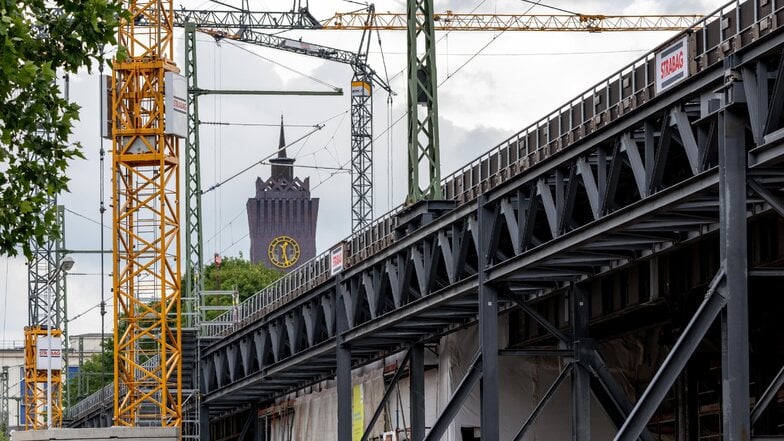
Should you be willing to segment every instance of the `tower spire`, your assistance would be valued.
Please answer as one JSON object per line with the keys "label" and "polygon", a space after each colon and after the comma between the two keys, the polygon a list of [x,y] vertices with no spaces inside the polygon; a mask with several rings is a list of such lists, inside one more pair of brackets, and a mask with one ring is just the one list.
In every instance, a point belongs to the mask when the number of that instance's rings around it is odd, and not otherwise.
{"label": "tower spire", "polygon": [[280,121],[281,119],[280,126],[280,130],[278,150],[278,158],[287,158],[286,149],[285,150],[286,144],[285,140],[284,125],[283,116],[281,113]]}
{"label": "tower spire", "polygon": [[284,129],[283,115],[281,115],[281,121],[277,158],[270,159],[271,167],[271,177],[276,180],[281,179],[285,180],[287,182],[293,182],[294,174],[293,165],[296,159],[287,157],[285,136]]}

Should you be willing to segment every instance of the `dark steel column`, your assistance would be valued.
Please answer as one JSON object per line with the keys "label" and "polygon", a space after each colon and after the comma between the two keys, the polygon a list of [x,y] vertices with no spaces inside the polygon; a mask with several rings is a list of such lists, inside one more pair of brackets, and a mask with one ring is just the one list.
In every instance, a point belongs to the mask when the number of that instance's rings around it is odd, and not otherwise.
{"label": "dark steel column", "polygon": [[410,374],[410,408],[411,430],[411,441],[422,441],[425,437],[425,390],[424,367],[424,345],[420,343],[412,345],[410,352],[411,353],[409,370]]}
{"label": "dark steel column", "polygon": [[490,263],[490,249],[491,237],[495,213],[492,209],[480,201],[478,216],[478,223],[480,232],[479,247],[481,255],[479,259],[479,285],[478,289],[479,305],[479,330],[480,344],[479,351],[482,356],[482,378],[480,383],[481,391],[481,441],[499,441],[499,385],[498,362],[498,297],[496,289],[486,284],[486,270]]}
{"label": "dark steel column", "polygon": [[592,350],[591,344],[588,338],[588,324],[590,317],[590,308],[585,290],[573,282],[570,291],[570,303],[575,359],[575,363],[572,372],[572,441],[590,441],[590,409],[591,405],[590,376],[587,366],[590,361],[589,354]]}
{"label": "dark steel column", "polygon": [[352,388],[351,365],[351,350],[349,346],[342,343],[342,335],[348,328],[348,323],[346,311],[340,279],[337,275],[336,280],[335,310],[336,314],[336,375],[338,402],[337,427],[338,429],[338,441],[352,441]]}
{"label": "dark steel column", "polygon": [[722,352],[722,375],[723,439],[729,441],[750,440],[749,379],[749,345],[747,269],[746,184],[746,154],[744,120],[736,114],[733,107],[728,107],[720,116],[719,158],[720,170],[719,182],[720,198],[720,241],[721,259],[726,272],[726,305],[721,314]]}
{"label": "dark steel column", "polygon": [[199,437],[201,441],[211,441],[209,414],[209,406],[204,404],[200,404],[199,421]]}

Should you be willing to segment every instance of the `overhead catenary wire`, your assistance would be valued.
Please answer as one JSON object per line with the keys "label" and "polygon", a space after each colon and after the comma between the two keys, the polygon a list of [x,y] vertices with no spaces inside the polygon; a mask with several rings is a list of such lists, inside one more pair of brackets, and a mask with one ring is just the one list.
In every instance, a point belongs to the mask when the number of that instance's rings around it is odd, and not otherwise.
{"label": "overhead catenary wire", "polygon": [[276,150],[258,161],[232,175],[226,179],[218,182],[207,189],[200,192],[201,196],[214,190],[231,181],[237,177],[252,169],[254,167],[262,164],[282,150],[293,145],[310,136],[317,131],[322,129],[324,126],[323,123],[294,141]]}
{"label": "overhead catenary wire", "polygon": [[[503,30],[499,32],[494,34],[492,38],[483,45],[475,54],[471,56],[463,63],[452,73],[447,75],[445,79],[439,83],[439,86],[443,85],[447,80],[459,72],[474,59],[494,42],[502,35],[507,31]],[[541,3],[541,0],[534,2],[529,2],[533,4],[522,14],[524,15],[528,14],[532,9]]]}
{"label": "overhead catenary wire", "polygon": [[[251,127],[280,127],[280,124],[268,123],[238,123],[234,122],[212,121],[199,121],[199,125],[213,125],[228,126]],[[296,124],[285,124],[282,126],[289,128],[311,128],[316,127],[316,125]]]}
{"label": "overhead catenary wire", "polygon": [[[75,211],[69,208],[65,207],[65,211],[83,219],[90,222],[95,224],[105,229],[111,230],[111,227],[105,225],[101,222],[91,218],[86,215],[83,214]],[[103,247],[100,248],[103,249]]]}
{"label": "overhead catenary wire", "polygon": [[335,91],[342,90],[341,88],[328,83],[315,77],[302,72],[269,58],[250,50],[238,43],[228,38],[227,42],[234,47],[244,51],[259,58],[269,62],[293,73],[300,75],[326,87],[330,88]]}
{"label": "overhead catenary wire", "polygon": [[551,9],[569,14],[576,15],[582,15],[582,14],[551,5],[542,3],[541,1],[525,0],[521,0],[522,2],[527,3],[533,5],[523,14],[527,14],[534,6],[539,6]]}

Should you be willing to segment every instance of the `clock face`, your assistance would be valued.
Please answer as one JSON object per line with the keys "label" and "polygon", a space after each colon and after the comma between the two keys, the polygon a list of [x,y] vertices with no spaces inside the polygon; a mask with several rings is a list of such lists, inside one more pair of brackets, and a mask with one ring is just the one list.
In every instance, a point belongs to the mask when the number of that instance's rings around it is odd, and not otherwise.
{"label": "clock face", "polygon": [[298,243],[292,238],[288,236],[279,236],[272,240],[268,248],[268,256],[271,263],[280,268],[288,268],[295,264],[299,260],[300,254],[300,248]]}

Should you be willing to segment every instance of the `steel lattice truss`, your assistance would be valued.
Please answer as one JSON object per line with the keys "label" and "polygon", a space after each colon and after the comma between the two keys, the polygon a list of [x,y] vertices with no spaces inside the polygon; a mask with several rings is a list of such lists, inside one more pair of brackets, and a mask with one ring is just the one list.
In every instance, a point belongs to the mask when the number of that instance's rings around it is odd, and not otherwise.
{"label": "steel lattice truss", "polygon": [[46,210],[56,216],[60,230],[59,237],[40,243],[33,241],[32,245],[33,253],[33,258],[28,264],[28,325],[35,327],[44,327],[48,325],[50,317],[55,328],[62,328],[65,320],[64,274],[57,271],[65,248],[64,243],[63,220],[64,214],[63,207],[56,205],[56,200],[52,197]]}
{"label": "steel lattice truss", "polygon": [[185,23],[193,23],[200,27],[216,29],[243,27],[257,29],[317,29],[322,26],[306,9],[293,12],[247,11],[239,10],[228,10],[224,11],[214,10],[187,10],[183,9],[174,12],[175,26],[184,27]]}
{"label": "steel lattice truss", "polygon": [[[406,27],[407,31],[407,70],[408,74],[407,89],[408,123],[408,194],[405,203],[410,204],[425,199],[440,200],[443,196],[441,187],[438,118],[436,55],[436,43],[433,25],[433,0],[408,0],[407,5]],[[418,109],[421,104],[423,109]],[[419,176],[424,172],[424,177]]]}
{"label": "steel lattice truss", "polygon": [[[434,30],[441,31],[549,31],[561,32],[565,31],[594,32],[637,31],[677,31],[692,26],[703,17],[699,15],[623,15],[625,16],[575,14],[571,15],[486,14],[474,13],[455,13],[449,11],[434,14]],[[374,24],[367,26],[365,14],[359,13],[339,13],[321,22],[321,28],[331,30],[360,30],[364,29],[383,30],[407,30],[407,15],[402,13],[379,12],[374,15]]]}
{"label": "steel lattice truss", "polygon": [[[51,326],[53,337],[63,336],[66,325],[65,273],[59,270],[65,248],[64,235],[64,208],[56,204],[56,198],[50,198],[47,211],[55,215],[60,230],[58,237],[46,238],[45,243],[32,242],[33,258],[28,264],[28,325],[25,329],[25,362],[24,366],[25,386],[24,398],[25,412],[25,428],[35,430],[48,427],[46,386],[47,382],[47,371],[37,369],[36,361],[37,337],[47,336],[47,329]],[[52,370],[52,427],[60,427],[62,420],[61,384],[62,380],[61,370]],[[63,361],[68,360],[65,354]]]}
{"label": "steel lattice truss", "polygon": [[[179,199],[179,141],[172,135],[164,135],[164,77],[166,72],[178,72],[173,60],[172,2],[131,2],[126,4],[131,16],[120,26],[118,43],[127,49],[129,58],[113,62],[113,144],[114,306],[114,364],[115,368],[114,401],[115,424],[127,426],[147,425],[180,426],[182,417],[181,339]],[[160,361],[149,365],[143,363],[155,357]],[[152,26],[136,26],[142,20],[148,21]]]}

